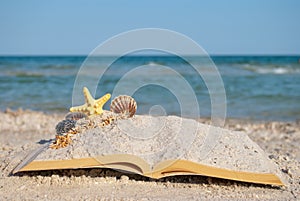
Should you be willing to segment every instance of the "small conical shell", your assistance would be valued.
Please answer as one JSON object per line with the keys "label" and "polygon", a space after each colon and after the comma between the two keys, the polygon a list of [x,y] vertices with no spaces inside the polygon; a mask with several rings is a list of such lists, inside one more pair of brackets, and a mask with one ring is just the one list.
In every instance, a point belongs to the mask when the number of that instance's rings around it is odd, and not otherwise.
{"label": "small conical shell", "polygon": [[65,119],[74,120],[78,120],[83,118],[87,118],[88,117],[85,113],[79,112],[70,112],[72,113],[68,113],[65,118]]}
{"label": "small conical shell", "polygon": [[111,102],[110,109],[112,112],[125,115],[127,117],[131,117],[135,114],[137,107],[136,101],[131,97],[126,95],[121,95],[117,97]]}
{"label": "small conical shell", "polygon": [[56,133],[59,135],[63,135],[73,128],[75,128],[76,121],[75,120],[67,119],[65,120],[64,120],[60,122],[56,125]]}

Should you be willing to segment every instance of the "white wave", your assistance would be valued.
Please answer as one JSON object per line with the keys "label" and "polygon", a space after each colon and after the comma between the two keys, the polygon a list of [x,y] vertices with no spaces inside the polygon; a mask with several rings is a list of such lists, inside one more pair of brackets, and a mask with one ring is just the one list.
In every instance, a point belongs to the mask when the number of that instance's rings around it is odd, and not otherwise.
{"label": "white wave", "polygon": [[289,69],[281,68],[268,69],[264,68],[256,68],[258,69],[254,70],[255,72],[263,74],[286,74],[291,73]]}
{"label": "white wave", "polygon": [[153,66],[160,65],[159,63],[153,62],[149,62],[147,65]]}
{"label": "white wave", "polygon": [[242,65],[243,69],[247,70],[260,74],[293,74],[297,73],[296,74],[300,73],[300,68],[293,68],[290,66],[256,66],[251,65],[247,64],[248,65]]}

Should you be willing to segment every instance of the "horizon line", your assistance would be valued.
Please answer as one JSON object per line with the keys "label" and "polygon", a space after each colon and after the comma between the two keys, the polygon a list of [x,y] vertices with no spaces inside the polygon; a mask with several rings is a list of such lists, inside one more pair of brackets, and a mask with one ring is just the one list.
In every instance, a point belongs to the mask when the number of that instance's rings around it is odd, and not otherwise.
{"label": "horizon line", "polygon": [[[110,57],[121,56],[119,55],[99,55],[79,54],[0,54],[0,57],[86,57],[90,56],[99,57]],[[222,56],[229,56],[227,57],[234,56],[243,56],[247,57],[266,56],[300,56],[300,53],[296,54],[271,54],[229,54],[225,53],[227,54],[217,54],[197,55],[191,55],[193,54],[181,55],[184,56],[190,57],[203,56],[211,56],[215,57]],[[135,54],[133,55],[124,55],[122,56],[133,57],[137,57],[141,56],[148,57],[170,57],[179,56],[177,55],[155,54]]]}

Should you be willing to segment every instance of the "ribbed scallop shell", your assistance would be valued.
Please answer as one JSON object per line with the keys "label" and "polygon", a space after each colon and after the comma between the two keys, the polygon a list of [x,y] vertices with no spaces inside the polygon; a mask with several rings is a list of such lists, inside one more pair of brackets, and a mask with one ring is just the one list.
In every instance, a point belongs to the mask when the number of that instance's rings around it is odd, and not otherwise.
{"label": "ribbed scallop shell", "polygon": [[119,113],[125,115],[125,117],[131,117],[135,114],[137,107],[136,101],[131,97],[126,95],[121,95],[117,97],[111,102],[110,109],[111,111],[115,113]]}
{"label": "ribbed scallop shell", "polygon": [[68,113],[65,118],[65,119],[74,120],[78,120],[83,118],[87,118],[88,117],[85,113],[79,112],[70,112],[72,113]]}

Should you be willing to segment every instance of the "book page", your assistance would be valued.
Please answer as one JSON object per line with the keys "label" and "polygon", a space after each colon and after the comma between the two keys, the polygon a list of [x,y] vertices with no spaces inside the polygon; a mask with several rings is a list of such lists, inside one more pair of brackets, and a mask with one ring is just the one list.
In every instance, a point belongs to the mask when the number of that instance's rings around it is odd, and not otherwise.
{"label": "book page", "polygon": [[[99,162],[99,167],[106,166],[110,168],[121,169],[138,173],[150,174],[154,171],[158,171],[155,166],[164,164],[167,167],[160,167],[161,170],[166,169],[174,164],[161,163],[165,161],[173,161],[184,160],[212,167],[244,172],[265,173],[274,173],[274,167],[259,146],[252,142],[245,133],[231,131],[203,124],[191,119],[186,119],[174,116],[167,116],[157,117],[137,115],[129,119],[120,119],[113,123],[102,128],[98,127],[84,130],[84,131],[73,136],[72,143],[67,147],[59,149],[53,149],[49,148],[45,150],[36,157],[35,161],[72,160],[86,158],[91,158]],[[79,168],[74,164],[74,168]],[[82,123],[84,128],[84,121]]]}

